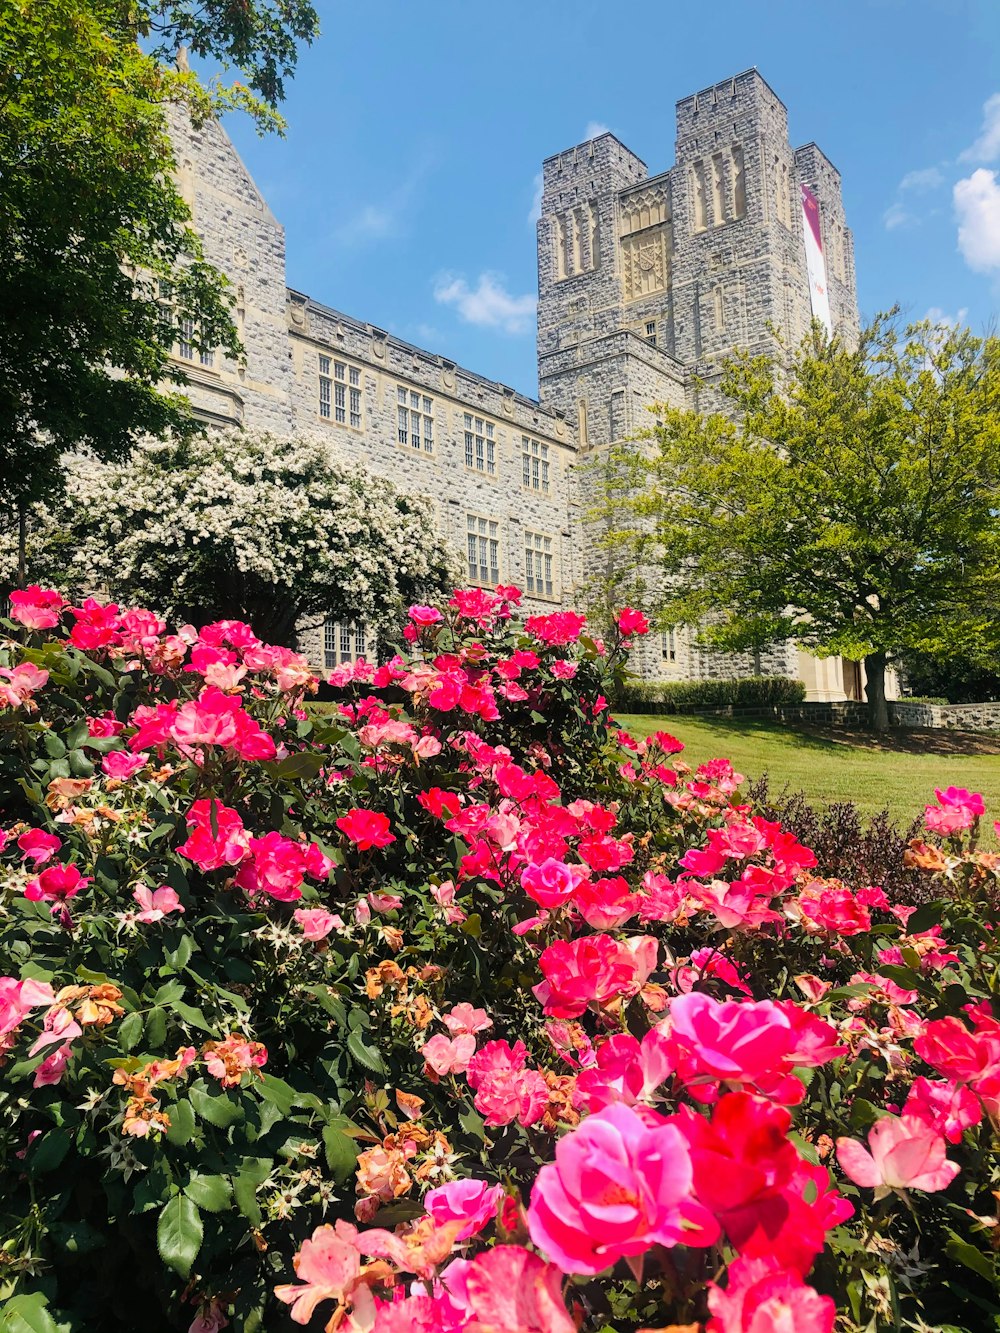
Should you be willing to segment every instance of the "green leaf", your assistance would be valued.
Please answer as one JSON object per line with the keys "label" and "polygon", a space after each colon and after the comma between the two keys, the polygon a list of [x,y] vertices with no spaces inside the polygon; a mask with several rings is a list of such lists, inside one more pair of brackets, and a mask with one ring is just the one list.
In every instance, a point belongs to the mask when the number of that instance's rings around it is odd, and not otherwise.
{"label": "green leaf", "polygon": [[67,752],[66,747],[62,740],[54,733],[50,731],[44,736],[43,747],[46,754],[53,759],[61,759]]}
{"label": "green leaf", "polygon": [[288,756],[279,762],[265,765],[268,770],[280,779],[288,781],[315,777],[327,761],[325,756],[317,751],[311,750],[296,753]]}
{"label": "green leaf", "polygon": [[256,1197],[257,1190],[270,1173],[270,1163],[263,1159],[245,1162],[243,1168],[234,1178],[233,1184],[235,1201],[241,1213],[255,1226],[259,1226],[262,1219],[261,1209]]}
{"label": "green leaf", "polygon": [[147,1044],[150,1050],[156,1051],[163,1047],[166,1037],[166,1011],[161,1007],[155,1007],[147,1014],[145,1026]]}
{"label": "green leaf", "polygon": [[219,1128],[225,1128],[244,1117],[243,1107],[225,1094],[214,1096],[196,1087],[192,1087],[189,1094],[191,1104],[196,1114],[202,1119]]}
{"label": "green leaf", "polygon": [[144,1024],[143,1015],[137,1011],[127,1015],[120,1024],[118,1030],[118,1039],[120,1048],[126,1052],[132,1051],[139,1043],[142,1037]]}
{"label": "green leaf", "polygon": [[341,1185],[351,1176],[355,1169],[359,1154],[357,1146],[353,1139],[336,1126],[328,1125],[323,1132],[323,1139],[327,1164],[336,1182]]}
{"label": "green leaf", "polygon": [[190,959],[194,950],[194,943],[190,933],[183,933],[176,947],[172,950],[166,950],[165,955],[166,959],[170,966],[178,970],[184,968]]}
{"label": "green leaf", "polygon": [[180,1194],[169,1200],[161,1212],[157,1224],[157,1248],[163,1262],[183,1279],[188,1277],[203,1240],[203,1226],[198,1207],[188,1198]]}
{"label": "green leaf", "polygon": [[171,1005],[175,1013],[188,1025],[208,1034],[212,1033],[212,1029],[201,1010],[178,1000],[174,1000]]}
{"label": "green leaf", "polygon": [[152,997],[152,1003],[156,1005],[165,1005],[172,1004],[181,998],[185,992],[185,987],[178,979],[173,978],[162,985]]}
{"label": "green leaf", "polygon": [[366,1044],[359,1030],[353,1030],[348,1035],[346,1044],[349,1052],[354,1060],[364,1068],[372,1072],[384,1076],[388,1073],[381,1055],[375,1047]]}
{"label": "green leaf", "polygon": [[476,1138],[481,1142],[485,1142],[485,1122],[479,1114],[473,1107],[469,1108],[459,1116],[459,1123],[462,1129]]}
{"label": "green leaf", "polygon": [[193,1175],[184,1190],[185,1195],[201,1209],[211,1212],[221,1212],[226,1210],[232,1205],[232,1187],[228,1179],[221,1175]]}
{"label": "green leaf", "polygon": [[996,1272],[995,1265],[991,1258],[973,1245],[959,1236],[954,1231],[949,1231],[950,1238],[945,1247],[947,1255],[952,1259],[984,1277],[993,1285],[996,1280]]}
{"label": "green leaf", "polygon": [[169,1107],[167,1112],[170,1122],[170,1126],[166,1133],[166,1138],[175,1145],[182,1146],[190,1143],[196,1131],[196,1124],[194,1112],[190,1101],[186,1099],[180,1099],[173,1105]]}
{"label": "green leaf", "polygon": [[80,720],[69,728],[64,737],[66,747],[70,750],[76,750],[90,740],[88,724],[85,720]]}
{"label": "green leaf", "polygon": [[4,1333],[60,1333],[60,1328],[54,1321],[48,1309],[46,1297],[41,1292],[33,1292],[14,1296],[5,1302],[0,1317],[0,1330]]}
{"label": "green leaf", "polygon": [[29,1165],[32,1176],[41,1174],[54,1170],[62,1163],[68,1152],[71,1145],[71,1136],[66,1129],[53,1129],[45,1133],[41,1140],[30,1150]]}
{"label": "green leaf", "polygon": [[265,1074],[258,1080],[257,1087],[259,1092],[263,1099],[271,1103],[281,1116],[287,1116],[295,1106],[298,1096],[294,1088],[286,1082],[274,1076]]}
{"label": "green leaf", "polygon": [[906,933],[912,935],[921,933],[936,925],[941,923],[945,904],[940,901],[936,901],[923,904],[906,919]]}

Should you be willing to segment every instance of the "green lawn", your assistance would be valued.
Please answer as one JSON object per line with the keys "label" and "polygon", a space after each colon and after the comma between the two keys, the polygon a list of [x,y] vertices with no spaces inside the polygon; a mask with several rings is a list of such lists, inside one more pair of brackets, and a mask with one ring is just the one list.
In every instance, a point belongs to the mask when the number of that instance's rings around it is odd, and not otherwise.
{"label": "green lawn", "polygon": [[881,743],[868,736],[833,728],[801,730],[766,721],[741,721],[708,717],[620,715],[619,722],[635,735],[646,735],[663,728],[685,743],[685,759],[693,765],[714,757],[728,757],[738,771],[753,779],[767,773],[773,790],[802,790],[816,804],[849,799],[870,814],[887,807],[900,823],[909,823],[933,797],[934,788],[955,785],[983,792],[990,821],[1000,818],[1000,737],[925,731],[893,732]]}

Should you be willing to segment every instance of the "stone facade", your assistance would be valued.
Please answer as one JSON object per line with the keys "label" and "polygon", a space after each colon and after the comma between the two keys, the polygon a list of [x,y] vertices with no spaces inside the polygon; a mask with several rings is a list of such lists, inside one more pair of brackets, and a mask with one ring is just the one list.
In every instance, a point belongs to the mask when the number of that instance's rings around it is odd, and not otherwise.
{"label": "stone facade", "polygon": [[[807,184],[819,199],[833,318],[847,332],[857,329],[853,247],[844,217],[839,175],[815,144],[792,150],[784,106],[754,69],[678,102],[675,166],[651,178],[644,163],[609,132],[545,160],[538,235],[538,402],[286,287],[283,232],[221,127],[175,125],[179,180],[210,259],[230,278],[246,361],[239,367],[218,353],[204,360],[181,340],[178,347],[197,414],[214,425],[320,437],[339,461],[357,460],[371,473],[433,500],[440,533],[453,542],[472,582],[519,584],[534,611],[574,602],[589,570],[594,536],[587,523],[589,462],[608,446],[653,424],[651,404],[708,407],[721,359],[738,347],[773,348],[769,324],[797,339],[811,318],[799,189]],[[791,645],[780,645],[756,658],[705,653],[682,628],[646,643],[635,666],[649,678],[730,676],[758,672],[802,675],[815,698],[845,697],[836,669],[811,667]],[[305,645],[319,664],[341,651],[331,628]]]}

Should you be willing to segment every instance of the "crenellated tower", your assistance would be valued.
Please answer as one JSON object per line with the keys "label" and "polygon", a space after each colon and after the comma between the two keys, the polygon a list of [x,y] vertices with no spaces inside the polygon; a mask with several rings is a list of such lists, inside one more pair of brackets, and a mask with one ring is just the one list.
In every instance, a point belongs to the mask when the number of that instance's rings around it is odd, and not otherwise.
{"label": "crenellated tower", "polygon": [[549,158],[544,164],[542,212],[538,225],[538,354],[540,398],[579,422],[581,445],[592,448],[632,434],[649,421],[646,405],[656,402],[708,406],[713,398],[701,391],[718,376],[723,359],[739,348],[774,352],[774,328],[794,344],[806,333],[814,313],[806,255],[802,188],[807,186],[818,208],[825,275],[813,278],[827,293],[833,326],[853,336],[858,326],[852,242],[844,215],[839,174],[815,144],[792,150],[785,106],[757,71],[752,69],[677,102],[675,166],[651,178],[644,163],[609,133]]}

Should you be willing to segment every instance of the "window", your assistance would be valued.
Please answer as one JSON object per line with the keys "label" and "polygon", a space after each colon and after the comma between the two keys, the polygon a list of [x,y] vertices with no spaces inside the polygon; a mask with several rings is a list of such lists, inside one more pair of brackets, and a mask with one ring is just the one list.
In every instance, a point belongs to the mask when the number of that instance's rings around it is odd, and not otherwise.
{"label": "window", "polygon": [[673,627],[661,633],[661,656],[665,661],[676,662],[677,658],[675,632]]}
{"label": "window", "polygon": [[524,488],[549,493],[549,444],[524,436],[522,440],[522,477]]}
{"label": "window", "polygon": [[361,373],[359,369],[321,354],[318,358],[319,374],[319,401],[318,408],[320,417],[334,420],[341,424],[349,424],[356,429],[360,429],[362,424],[361,407]]}
{"label": "window", "polygon": [[398,443],[409,446],[413,449],[432,454],[434,448],[433,421],[433,400],[426,395],[398,386],[397,394]]}
{"label": "window", "polygon": [[192,361],[194,357],[194,348],[193,341],[195,334],[195,328],[194,321],[188,317],[179,321],[178,329],[179,333],[178,344],[178,353],[181,358]]}
{"label": "window", "polygon": [[495,429],[493,423],[468,413],[464,413],[464,422],[465,463],[467,467],[494,476],[496,475],[496,452]]}
{"label": "window", "polygon": [[553,561],[553,545],[552,538],[543,534],[525,531],[525,561],[526,589],[529,594],[550,598],[554,596]]}
{"label": "window", "polygon": [[176,334],[175,352],[178,357],[188,361],[198,360],[203,367],[214,368],[215,362],[215,350],[197,347],[199,332],[197,323],[191,318],[178,318],[175,303],[175,290],[171,283],[161,280],[158,284],[157,302],[160,322],[168,336],[172,333]]}
{"label": "window", "polygon": [[330,377],[331,365],[331,359],[320,354],[319,359],[319,415],[323,418],[329,419],[331,415],[332,391],[332,381]]}
{"label": "window", "polygon": [[657,344],[657,327],[655,321],[646,323],[645,328],[645,340],[651,345],[655,347]]}
{"label": "window", "polygon": [[500,581],[499,540],[499,526],[498,521],[474,515],[467,514],[467,545],[469,578],[471,582],[495,587]]}
{"label": "window", "polygon": [[324,647],[324,665],[327,670],[346,663],[352,663],[368,654],[367,632],[365,626],[349,622],[336,622],[328,619],[324,625],[323,633]]}

